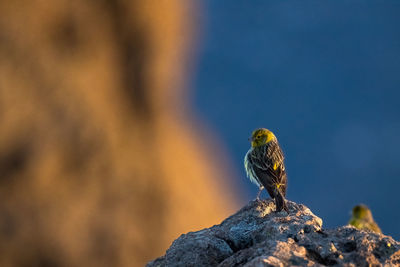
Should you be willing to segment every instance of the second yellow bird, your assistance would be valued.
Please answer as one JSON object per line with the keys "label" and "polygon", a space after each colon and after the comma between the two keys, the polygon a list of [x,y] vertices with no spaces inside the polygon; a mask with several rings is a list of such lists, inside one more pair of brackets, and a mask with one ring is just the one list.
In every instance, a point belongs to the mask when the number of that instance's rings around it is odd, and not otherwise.
{"label": "second yellow bird", "polygon": [[360,204],[359,204],[352,209],[352,216],[349,222],[349,224],[361,230],[371,231],[379,233],[382,233],[381,230],[374,220],[372,214],[370,210],[366,205]]}

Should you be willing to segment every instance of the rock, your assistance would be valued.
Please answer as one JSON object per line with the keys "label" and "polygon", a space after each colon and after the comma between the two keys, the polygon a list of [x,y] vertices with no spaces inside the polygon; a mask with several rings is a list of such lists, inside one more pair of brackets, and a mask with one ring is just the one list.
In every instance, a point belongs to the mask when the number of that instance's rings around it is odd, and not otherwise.
{"label": "rock", "polygon": [[245,266],[249,267],[264,266],[325,266],[333,265],[352,266],[393,265],[400,264],[400,243],[385,235],[376,233],[359,230],[351,226],[345,226],[333,229],[323,229],[321,219],[313,214],[307,206],[288,201],[290,213],[282,212],[276,213],[274,204],[271,200],[255,201],[251,202],[232,216],[224,220],[221,224],[196,232],[185,233],[175,240],[164,256],[148,263],[147,267],[160,266]]}

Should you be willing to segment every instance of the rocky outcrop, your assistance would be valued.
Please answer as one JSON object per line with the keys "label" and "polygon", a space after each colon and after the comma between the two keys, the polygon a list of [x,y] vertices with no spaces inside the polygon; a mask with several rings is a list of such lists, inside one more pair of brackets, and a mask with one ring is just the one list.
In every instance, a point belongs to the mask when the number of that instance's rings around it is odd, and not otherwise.
{"label": "rocky outcrop", "polygon": [[191,232],[180,236],[167,251],[165,255],[149,263],[147,267],[162,266],[294,266],[320,266],[341,265],[345,266],[394,265],[400,264],[400,243],[385,235],[359,230],[351,226],[345,226],[333,229],[323,229],[321,219],[313,214],[306,206],[288,201],[289,213],[283,212],[275,213],[275,206],[271,200],[253,201],[220,224],[197,232]]}

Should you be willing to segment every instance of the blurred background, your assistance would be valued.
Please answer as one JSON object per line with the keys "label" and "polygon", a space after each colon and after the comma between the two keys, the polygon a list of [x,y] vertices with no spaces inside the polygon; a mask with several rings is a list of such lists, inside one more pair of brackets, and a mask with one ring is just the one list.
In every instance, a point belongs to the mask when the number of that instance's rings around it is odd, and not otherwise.
{"label": "blurred background", "polygon": [[250,4],[242,1],[122,0],[78,1],[0,1],[0,266],[140,266],[163,253],[180,234],[217,224],[256,196],[257,189],[244,175],[243,158],[249,147],[247,139],[254,128],[265,127],[275,132],[284,150],[289,178],[288,199],[305,204],[324,220],[325,228],[347,224],[352,206],[361,202],[370,206],[384,233],[400,238],[397,191],[400,168],[397,152],[400,148],[399,68],[400,64],[399,3],[393,2],[378,3],[337,1],[300,3],[255,1]]}

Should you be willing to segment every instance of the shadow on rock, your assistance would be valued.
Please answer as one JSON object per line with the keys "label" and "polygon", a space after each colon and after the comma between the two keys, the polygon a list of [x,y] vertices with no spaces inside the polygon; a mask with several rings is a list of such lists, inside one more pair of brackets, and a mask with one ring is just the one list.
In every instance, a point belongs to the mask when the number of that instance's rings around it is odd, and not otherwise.
{"label": "shadow on rock", "polygon": [[362,266],[400,263],[400,243],[387,236],[371,232],[361,231],[351,226],[347,226],[326,230],[322,228],[322,220],[313,214],[310,209],[303,205],[288,201],[289,213],[283,212],[275,212],[275,204],[270,200],[252,201],[235,214],[225,220],[221,224],[196,232],[191,232],[180,236],[167,251],[165,255],[149,263],[148,267],[159,266],[277,266],[306,265],[310,266],[317,265],[350,265]]}

